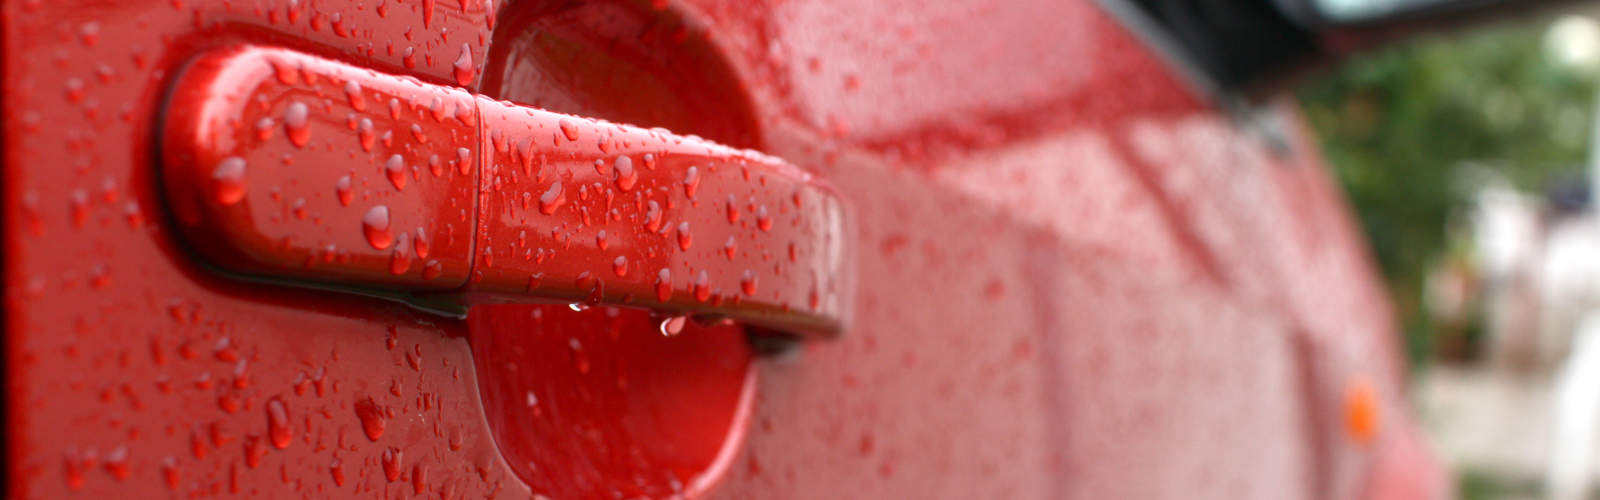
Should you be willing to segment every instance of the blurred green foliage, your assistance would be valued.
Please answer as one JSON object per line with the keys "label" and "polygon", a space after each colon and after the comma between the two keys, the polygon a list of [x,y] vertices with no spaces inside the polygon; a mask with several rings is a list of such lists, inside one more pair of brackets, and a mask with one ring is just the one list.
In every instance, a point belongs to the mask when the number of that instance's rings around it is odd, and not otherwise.
{"label": "blurred green foliage", "polygon": [[1594,84],[1590,71],[1558,63],[1546,54],[1544,44],[1545,22],[1527,22],[1419,39],[1353,58],[1330,73],[1309,81],[1297,91],[1308,120],[1320,139],[1334,174],[1345,190],[1370,241],[1403,321],[1407,350],[1414,367],[1427,363],[1433,348],[1432,326],[1422,307],[1421,290],[1426,271],[1447,250],[1446,223],[1465,203],[1468,196],[1456,178],[1463,162],[1481,162],[1500,171],[1521,188],[1540,192],[1551,175],[1580,168],[1586,157]]}
{"label": "blurred green foliage", "polygon": [[1456,483],[1457,497],[1461,500],[1489,500],[1513,498],[1543,498],[1543,486],[1538,480],[1511,479],[1495,472],[1468,468],[1458,472]]}

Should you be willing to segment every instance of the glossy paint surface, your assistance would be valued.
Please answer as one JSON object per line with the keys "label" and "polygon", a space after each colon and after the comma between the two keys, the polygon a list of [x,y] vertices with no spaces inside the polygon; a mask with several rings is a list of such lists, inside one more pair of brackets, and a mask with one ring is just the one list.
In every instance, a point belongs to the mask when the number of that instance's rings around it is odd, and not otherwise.
{"label": "glossy paint surface", "polygon": [[509,466],[535,491],[552,498],[668,498],[682,495],[701,497],[723,478],[741,450],[754,398],[756,372],[748,368],[751,358],[737,327],[688,324],[672,336],[661,335],[656,328],[660,320],[612,307],[573,312],[565,307],[532,309],[516,306],[477,310],[469,320],[474,355],[482,382],[484,412]]}
{"label": "glossy paint surface", "polygon": [[[19,2],[3,3],[7,457],[9,497],[311,497],[588,498],[682,492],[713,498],[1411,498],[1442,494],[1444,483],[1405,411],[1391,317],[1366,250],[1288,103],[1265,109],[1291,138],[1281,149],[1211,108],[1150,50],[1090,1],[1009,2],[699,1],[584,3],[426,0]],[[646,311],[558,305],[479,305],[463,322],[371,298],[245,283],[216,276],[187,251],[160,187],[159,117],[179,68],[205,53],[245,43],[281,47],[434,84],[573,114],[692,134],[777,157],[832,185],[854,215],[856,292],[844,332],[775,358],[750,358],[737,326],[688,327],[668,338]],[[665,429],[692,445],[633,452]],[[530,408],[553,402],[576,410],[546,422]],[[519,346],[537,366],[512,373]],[[749,418],[698,418],[685,407]],[[656,373],[659,392],[632,382]],[[697,78],[663,76],[687,67]]]}

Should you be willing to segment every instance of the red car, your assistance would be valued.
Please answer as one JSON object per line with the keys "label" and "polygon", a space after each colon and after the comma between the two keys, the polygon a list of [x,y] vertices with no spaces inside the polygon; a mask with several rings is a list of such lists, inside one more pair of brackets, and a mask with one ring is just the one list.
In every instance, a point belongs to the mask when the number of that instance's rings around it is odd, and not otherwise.
{"label": "red car", "polygon": [[1442,498],[1450,488],[1406,410],[1393,315],[1365,246],[1290,101],[1269,91],[1300,67],[1424,23],[1491,11],[1497,2],[1386,2],[1079,0],[901,2],[740,0],[200,0],[4,1],[3,78],[6,490],[10,498],[380,497],[531,498]]}

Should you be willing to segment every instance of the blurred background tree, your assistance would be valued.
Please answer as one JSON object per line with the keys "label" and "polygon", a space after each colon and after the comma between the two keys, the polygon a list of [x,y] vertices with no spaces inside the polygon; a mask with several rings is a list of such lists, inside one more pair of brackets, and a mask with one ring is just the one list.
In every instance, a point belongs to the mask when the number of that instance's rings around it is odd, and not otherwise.
{"label": "blurred background tree", "polygon": [[1458,180],[1464,161],[1489,166],[1526,191],[1539,193],[1554,176],[1581,173],[1587,154],[1595,81],[1591,62],[1600,47],[1550,47],[1573,42],[1560,36],[1561,23],[1523,22],[1416,40],[1352,59],[1328,74],[1308,81],[1298,91],[1307,119],[1321,141],[1337,180],[1342,184],[1371,243],[1401,318],[1411,367],[1425,366],[1431,360],[1437,335],[1421,300],[1426,271],[1450,250],[1446,227],[1453,214],[1465,207],[1471,193],[1461,190]]}

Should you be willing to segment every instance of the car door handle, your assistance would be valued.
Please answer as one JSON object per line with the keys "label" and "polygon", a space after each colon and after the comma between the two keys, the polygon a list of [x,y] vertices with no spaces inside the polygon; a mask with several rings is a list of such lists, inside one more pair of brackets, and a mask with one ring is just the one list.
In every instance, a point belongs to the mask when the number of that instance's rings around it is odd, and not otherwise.
{"label": "car door handle", "polygon": [[801,335],[832,335],[841,330],[852,290],[847,215],[841,198],[819,179],[773,156],[729,148],[695,137],[555,113],[474,95],[466,90],[378,72],[286,49],[246,45],[207,53],[192,61],[172,85],[161,129],[162,180],[168,205],[188,246],[212,269],[238,278],[375,295],[457,315],[474,303],[545,301],[636,306],[677,314],[718,317]]}

